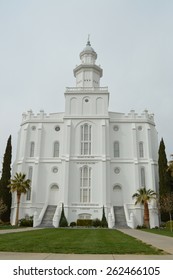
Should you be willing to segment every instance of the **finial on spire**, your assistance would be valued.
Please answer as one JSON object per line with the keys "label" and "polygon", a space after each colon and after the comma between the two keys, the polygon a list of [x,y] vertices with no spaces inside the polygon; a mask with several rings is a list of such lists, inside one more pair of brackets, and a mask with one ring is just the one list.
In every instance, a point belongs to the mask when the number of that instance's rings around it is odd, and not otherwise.
{"label": "finial on spire", "polygon": [[90,34],[88,34],[88,37],[87,46],[91,46],[90,39]]}

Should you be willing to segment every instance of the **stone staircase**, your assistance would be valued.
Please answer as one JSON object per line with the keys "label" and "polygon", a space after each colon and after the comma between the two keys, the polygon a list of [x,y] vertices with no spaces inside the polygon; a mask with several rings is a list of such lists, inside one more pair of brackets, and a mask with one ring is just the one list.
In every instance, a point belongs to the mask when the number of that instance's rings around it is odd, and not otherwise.
{"label": "stone staircase", "polygon": [[53,227],[53,223],[52,222],[53,218],[56,208],[56,206],[48,205],[47,209],[46,210],[41,223],[39,227],[49,227],[47,228]]}
{"label": "stone staircase", "polygon": [[115,228],[128,228],[126,221],[124,210],[124,207],[122,206],[114,206],[114,210],[115,222]]}

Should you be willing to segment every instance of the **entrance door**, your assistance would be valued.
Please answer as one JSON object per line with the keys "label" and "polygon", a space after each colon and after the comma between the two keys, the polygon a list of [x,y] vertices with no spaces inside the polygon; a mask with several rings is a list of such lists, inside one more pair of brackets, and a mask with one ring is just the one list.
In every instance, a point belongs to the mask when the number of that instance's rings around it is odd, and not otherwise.
{"label": "entrance door", "polygon": [[123,206],[123,198],[122,187],[119,185],[115,185],[113,188],[113,205],[116,206]]}
{"label": "entrance door", "polygon": [[58,203],[59,193],[59,189],[58,185],[54,184],[56,185],[52,185],[50,189],[49,198],[49,205],[57,205]]}

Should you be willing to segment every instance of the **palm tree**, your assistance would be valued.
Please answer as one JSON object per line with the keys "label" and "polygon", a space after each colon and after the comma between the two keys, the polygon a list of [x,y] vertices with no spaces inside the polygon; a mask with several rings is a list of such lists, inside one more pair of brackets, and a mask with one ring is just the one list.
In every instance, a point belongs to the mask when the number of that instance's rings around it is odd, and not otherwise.
{"label": "palm tree", "polygon": [[139,203],[143,205],[144,205],[144,224],[148,229],[149,227],[149,211],[148,204],[152,199],[156,199],[156,194],[153,190],[149,189],[147,191],[145,187],[143,188],[138,189],[136,193],[132,196],[132,198],[136,198],[136,200],[135,205]]}
{"label": "palm tree", "polygon": [[30,185],[31,181],[28,179],[26,179],[26,174],[18,173],[16,173],[13,180],[12,178],[10,181],[9,188],[10,188],[10,192],[16,192],[17,194],[17,210],[16,214],[15,225],[18,225],[19,215],[19,210],[21,194],[26,194],[29,189],[30,191]]}

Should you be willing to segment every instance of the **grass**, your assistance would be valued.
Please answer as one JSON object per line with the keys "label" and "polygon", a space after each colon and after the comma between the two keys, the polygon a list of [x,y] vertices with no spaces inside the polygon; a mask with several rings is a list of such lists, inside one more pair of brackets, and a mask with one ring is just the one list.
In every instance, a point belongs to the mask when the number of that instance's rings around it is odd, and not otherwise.
{"label": "grass", "polygon": [[11,229],[19,229],[19,227],[18,226],[6,225],[0,225],[0,230]]}
{"label": "grass", "polygon": [[173,232],[170,231],[170,230],[163,228],[165,229],[143,229],[141,230],[146,231],[152,233],[161,235],[171,237],[173,237]]}
{"label": "grass", "polygon": [[106,229],[42,229],[34,231],[23,232],[4,234],[0,235],[0,251],[23,252],[36,252],[74,254],[133,254],[158,255],[163,254],[163,250],[159,250],[136,239],[132,237],[122,233],[116,230]]}

